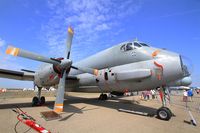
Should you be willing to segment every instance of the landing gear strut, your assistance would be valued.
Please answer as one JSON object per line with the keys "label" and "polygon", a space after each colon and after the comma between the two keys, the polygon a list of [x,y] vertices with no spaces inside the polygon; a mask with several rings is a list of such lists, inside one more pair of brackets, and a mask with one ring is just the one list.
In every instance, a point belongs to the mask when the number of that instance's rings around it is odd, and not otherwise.
{"label": "landing gear strut", "polygon": [[32,102],[32,106],[37,106],[46,104],[45,103],[45,98],[43,95],[41,98],[41,92],[42,88],[41,87],[37,87],[38,89],[37,96],[33,97]]}
{"label": "landing gear strut", "polygon": [[100,95],[98,99],[101,100],[107,100],[108,99],[107,94],[102,94],[104,93],[100,94]]}

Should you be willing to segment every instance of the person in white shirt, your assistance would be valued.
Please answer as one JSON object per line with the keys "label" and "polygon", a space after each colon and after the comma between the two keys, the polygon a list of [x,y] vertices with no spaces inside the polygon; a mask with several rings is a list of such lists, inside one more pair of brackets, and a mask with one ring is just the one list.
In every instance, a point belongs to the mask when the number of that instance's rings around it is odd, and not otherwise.
{"label": "person in white shirt", "polygon": [[188,94],[186,90],[184,90],[183,93],[183,102],[187,102],[187,100]]}

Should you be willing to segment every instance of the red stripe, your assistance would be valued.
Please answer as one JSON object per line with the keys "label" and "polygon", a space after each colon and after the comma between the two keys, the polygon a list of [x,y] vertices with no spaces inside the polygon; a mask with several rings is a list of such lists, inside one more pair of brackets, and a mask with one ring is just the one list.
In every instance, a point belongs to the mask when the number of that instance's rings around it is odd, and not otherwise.
{"label": "red stripe", "polygon": [[154,60],[154,64],[158,67],[160,67],[163,71],[163,65],[160,64],[155,61]]}

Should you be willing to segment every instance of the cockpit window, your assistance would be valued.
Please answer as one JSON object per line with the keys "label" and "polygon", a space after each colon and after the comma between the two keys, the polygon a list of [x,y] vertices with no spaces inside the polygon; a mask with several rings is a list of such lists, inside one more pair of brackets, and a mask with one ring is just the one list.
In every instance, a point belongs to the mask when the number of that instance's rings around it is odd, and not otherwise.
{"label": "cockpit window", "polygon": [[123,45],[122,45],[120,49],[120,50],[125,51],[133,50],[134,48],[133,44],[132,43],[128,43]]}
{"label": "cockpit window", "polygon": [[125,51],[125,44],[121,46],[120,50]]}
{"label": "cockpit window", "polygon": [[141,46],[139,43],[135,42],[134,41],[134,46],[138,47],[142,47]]}
{"label": "cockpit window", "polygon": [[148,47],[150,46],[144,43],[140,43],[140,45]]}
{"label": "cockpit window", "polygon": [[126,47],[126,51],[134,49],[133,48],[132,43],[127,43]]}

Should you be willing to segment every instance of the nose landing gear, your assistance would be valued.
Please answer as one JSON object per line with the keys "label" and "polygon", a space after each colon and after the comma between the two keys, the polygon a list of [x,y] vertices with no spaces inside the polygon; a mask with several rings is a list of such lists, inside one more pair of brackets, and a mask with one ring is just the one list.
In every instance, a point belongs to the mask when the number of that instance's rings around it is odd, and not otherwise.
{"label": "nose landing gear", "polygon": [[[157,111],[157,117],[162,120],[166,120],[166,121],[170,120],[173,115],[174,117],[174,115],[168,107],[166,107],[166,96],[168,95],[169,97],[169,92],[168,91],[165,87],[161,87],[159,90],[160,96],[162,103],[162,107],[160,107]],[[169,99],[170,101],[170,98]]]}
{"label": "nose landing gear", "polygon": [[166,120],[166,121],[170,120],[173,115],[170,109],[166,107],[162,107],[158,109],[157,112],[157,117],[162,120]]}

